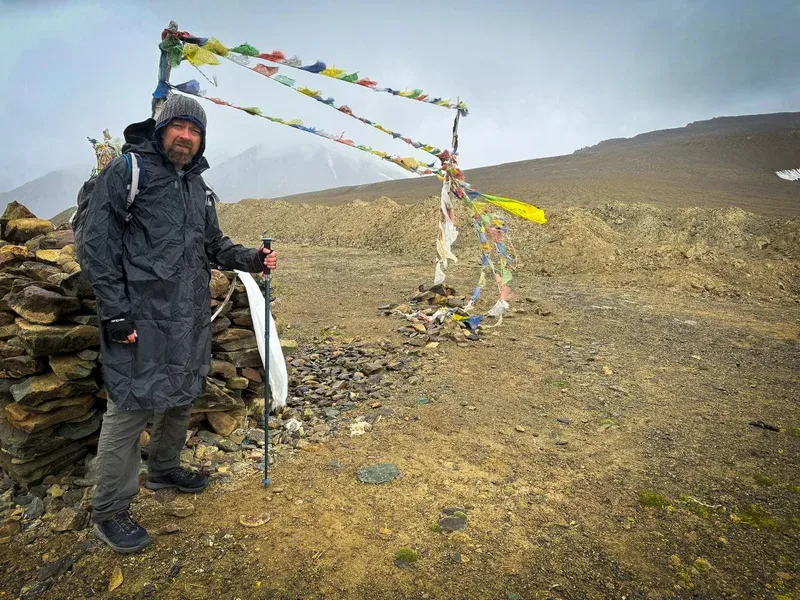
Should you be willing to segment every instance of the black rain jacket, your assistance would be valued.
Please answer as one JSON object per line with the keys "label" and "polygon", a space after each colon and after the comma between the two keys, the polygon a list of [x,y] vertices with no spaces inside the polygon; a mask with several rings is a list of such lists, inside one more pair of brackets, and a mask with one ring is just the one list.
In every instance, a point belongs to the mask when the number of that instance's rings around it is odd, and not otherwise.
{"label": "black rain jacket", "polygon": [[[103,170],[98,178],[83,220],[82,268],[88,276],[96,296],[99,317],[104,376],[109,398],[124,410],[163,410],[189,404],[203,390],[210,365],[211,353],[210,308],[210,273],[212,266],[260,273],[263,267],[256,250],[235,244],[221,232],[216,212],[216,198],[200,176],[209,166],[204,156],[205,134],[198,154],[180,175],[165,155],[154,120],[149,120],[129,126],[125,131],[126,144],[122,151],[136,153],[143,173],[139,181],[146,181],[130,209],[131,219],[126,223],[126,208],[130,171],[124,157],[117,158]],[[132,344],[122,344],[109,341],[103,322],[119,316],[132,318],[139,340]]]}

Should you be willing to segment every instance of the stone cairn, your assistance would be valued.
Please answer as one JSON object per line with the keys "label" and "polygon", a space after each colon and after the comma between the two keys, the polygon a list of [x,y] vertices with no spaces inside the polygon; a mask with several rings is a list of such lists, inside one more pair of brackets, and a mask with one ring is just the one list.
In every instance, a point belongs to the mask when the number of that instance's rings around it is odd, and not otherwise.
{"label": "stone cairn", "polygon": [[[462,347],[468,347],[470,343],[481,339],[477,328],[472,328],[467,320],[470,315],[461,308],[466,304],[467,298],[458,295],[454,288],[441,284],[430,287],[420,284],[416,293],[404,304],[383,304],[377,308],[384,316],[396,316],[404,319],[407,323],[396,330],[402,335],[406,336],[405,344],[414,347],[424,347],[435,349],[440,343],[451,341]],[[463,320],[456,320],[452,318],[440,319],[430,319],[442,308],[453,310],[455,315]]]}
{"label": "stone cairn", "polygon": [[[106,400],[101,374],[96,307],[92,289],[76,261],[73,235],[69,225],[56,231],[50,221],[38,219],[25,206],[13,201],[0,219],[0,415],[0,467],[20,485],[29,486],[80,462],[96,444]],[[247,412],[263,411],[263,372],[244,287],[231,273],[212,271],[212,311],[221,310],[213,323],[213,358],[207,388],[194,404],[191,428],[209,430],[226,437],[245,424]]]}

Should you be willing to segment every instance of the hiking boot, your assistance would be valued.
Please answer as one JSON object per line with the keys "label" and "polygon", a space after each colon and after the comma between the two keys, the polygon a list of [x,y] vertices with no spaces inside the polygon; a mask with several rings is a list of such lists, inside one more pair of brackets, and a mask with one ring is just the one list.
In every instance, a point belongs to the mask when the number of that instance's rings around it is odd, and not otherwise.
{"label": "hiking boot", "polygon": [[145,486],[147,489],[154,490],[173,488],[177,488],[179,491],[187,493],[197,493],[203,491],[207,486],[209,482],[209,478],[203,474],[190,471],[180,467],[176,467],[170,471],[165,475],[158,477],[149,476]]}
{"label": "hiking boot", "polygon": [[96,536],[107,544],[118,553],[127,554],[136,552],[148,546],[152,540],[145,529],[132,519],[129,508],[114,514],[111,518],[93,525],[93,530]]}

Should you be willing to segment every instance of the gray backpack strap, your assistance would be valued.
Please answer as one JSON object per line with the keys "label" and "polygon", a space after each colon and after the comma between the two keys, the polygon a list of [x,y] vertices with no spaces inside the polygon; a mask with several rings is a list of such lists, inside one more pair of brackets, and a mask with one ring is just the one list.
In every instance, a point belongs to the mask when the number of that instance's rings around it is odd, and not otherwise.
{"label": "gray backpack strap", "polygon": [[128,195],[126,207],[126,213],[125,221],[126,223],[130,221],[132,217],[132,213],[130,211],[132,205],[139,191],[139,186],[140,170],[136,154],[132,153],[125,155],[129,157],[131,170],[131,182],[128,186]]}

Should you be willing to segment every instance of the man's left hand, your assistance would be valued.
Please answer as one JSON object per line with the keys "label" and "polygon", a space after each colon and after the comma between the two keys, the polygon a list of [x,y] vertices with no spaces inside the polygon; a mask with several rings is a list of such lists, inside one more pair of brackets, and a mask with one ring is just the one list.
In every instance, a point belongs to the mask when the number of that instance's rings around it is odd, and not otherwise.
{"label": "man's left hand", "polygon": [[263,262],[264,268],[271,272],[277,269],[277,252],[273,249],[267,249],[262,245],[258,248],[259,255],[263,258]]}

